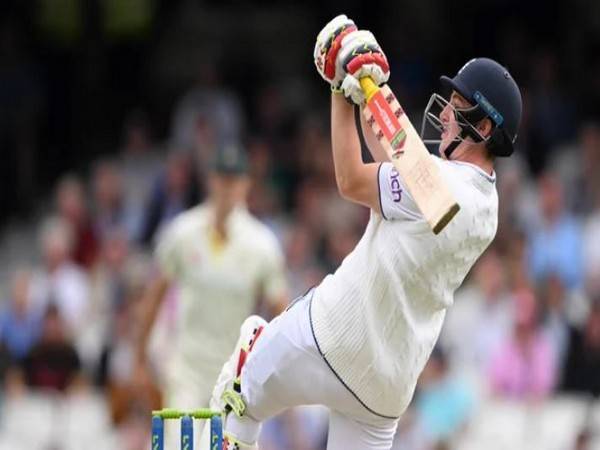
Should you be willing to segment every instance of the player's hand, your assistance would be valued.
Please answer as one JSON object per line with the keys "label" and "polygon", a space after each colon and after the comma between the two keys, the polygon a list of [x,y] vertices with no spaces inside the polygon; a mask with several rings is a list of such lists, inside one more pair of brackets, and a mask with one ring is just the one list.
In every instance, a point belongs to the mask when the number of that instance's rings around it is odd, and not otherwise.
{"label": "player's hand", "polygon": [[342,41],[349,35],[356,31],[357,28],[353,21],[345,15],[338,15],[325,26],[318,35],[314,50],[314,62],[318,72],[333,88],[339,88],[342,81],[346,74],[341,65],[338,54],[342,46]]}
{"label": "player's hand", "polygon": [[364,77],[371,77],[375,84],[379,86],[388,81],[390,74],[389,64],[385,55],[371,32],[364,30],[360,30],[351,34],[344,39],[342,47],[339,52],[338,58],[343,70],[347,74],[344,78],[341,87],[345,96],[350,99],[355,104],[360,105],[365,101],[365,97],[360,85],[359,80]]}

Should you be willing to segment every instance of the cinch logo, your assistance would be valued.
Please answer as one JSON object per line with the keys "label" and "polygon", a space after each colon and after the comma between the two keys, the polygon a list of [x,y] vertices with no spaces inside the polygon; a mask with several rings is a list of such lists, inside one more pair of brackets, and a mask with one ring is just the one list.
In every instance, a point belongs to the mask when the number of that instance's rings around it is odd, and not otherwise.
{"label": "cinch logo", "polygon": [[211,449],[214,450],[221,450],[219,447],[219,438],[217,435],[213,435],[212,440],[212,445]]}
{"label": "cinch logo", "polygon": [[390,174],[390,184],[392,192],[393,201],[396,203],[400,202],[402,197],[402,189],[400,185],[399,178],[399,174],[395,168],[393,168]]}
{"label": "cinch logo", "polygon": [[184,435],[182,441],[182,450],[189,450],[190,448],[190,439],[188,435]]}
{"label": "cinch logo", "polygon": [[157,435],[153,435],[152,438],[153,441],[152,446],[153,450],[159,450],[159,438]]}

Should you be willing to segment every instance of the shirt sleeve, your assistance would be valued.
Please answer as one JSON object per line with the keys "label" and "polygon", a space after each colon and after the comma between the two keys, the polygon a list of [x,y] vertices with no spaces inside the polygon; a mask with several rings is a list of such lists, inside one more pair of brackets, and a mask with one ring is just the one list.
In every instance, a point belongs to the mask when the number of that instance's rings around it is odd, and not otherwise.
{"label": "shirt sleeve", "polygon": [[163,230],[159,237],[155,252],[155,259],[161,272],[168,277],[172,279],[175,278],[179,270],[179,243],[178,234],[176,228],[176,220],[174,220]]}
{"label": "shirt sleeve", "polygon": [[380,164],[378,172],[379,198],[382,215],[386,220],[413,220],[422,218],[422,214],[408,191],[402,178],[391,162],[385,162]]}
{"label": "shirt sleeve", "polygon": [[274,236],[264,254],[263,267],[263,293],[267,302],[274,306],[287,292],[287,284],[284,259],[282,252]]}

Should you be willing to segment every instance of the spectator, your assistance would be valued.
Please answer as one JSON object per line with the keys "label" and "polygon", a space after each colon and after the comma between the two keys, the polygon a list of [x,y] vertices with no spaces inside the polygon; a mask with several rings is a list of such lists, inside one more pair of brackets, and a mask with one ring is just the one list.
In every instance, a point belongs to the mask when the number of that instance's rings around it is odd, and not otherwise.
{"label": "spectator", "polygon": [[122,231],[118,229],[114,229],[107,235],[102,247],[101,256],[93,271],[90,272],[91,288],[91,305],[90,312],[95,319],[105,320],[126,301],[127,289],[127,281],[126,277],[127,263],[130,256],[130,250],[126,234]]}
{"label": "spectator", "polygon": [[483,255],[473,269],[473,281],[456,293],[454,305],[449,309],[440,340],[440,346],[447,352],[449,361],[453,367],[457,367],[476,375],[483,374],[490,362],[490,357],[497,348],[502,340],[510,331],[512,316],[511,304],[507,289],[507,280],[506,269],[496,249],[493,245]]}
{"label": "spectator", "polygon": [[576,213],[580,215],[589,215],[595,207],[595,194],[600,191],[600,181],[597,175],[600,171],[600,123],[596,120],[588,120],[579,127],[578,137],[574,147],[560,148],[551,169],[560,176],[565,188],[565,196],[566,204]]}
{"label": "spectator", "polygon": [[109,349],[107,361],[108,389],[113,422],[118,425],[123,424],[131,414],[138,410],[149,411],[160,407],[161,401],[160,393],[154,381],[147,372],[134,372],[135,366],[135,339],[137,328],[131,325],[135,323],[131,304],[140,298],[130,298],[130,300],[119,305],[113,315],[112,332],[108,340]]}
{"label": "spectator", "polygon": [[539,226],[531,229],[529,237],[529,268],[534,281],[538,282],[544,279],[551,273],[557,273],[566,289],[571,290],[582,287],[583,275],[583,261],[580,222],[571,214],[565,210],[563,200],[563,188],[558,178],[552,174],[546,173],[540,177],[538,182],[539,192],[539,201],[541,209],[541,218]]}
{"label": "spectator", "polygon": [[592,297],[597,297],[600,293],[600,239],[597,238],[600,236],[600,186],[594,193],[594,209],[587,219],[585,225],[582,238],[584,251],[584,274],[587,293]]}
{"label": "spectator", "polygon": [[60,180],[56,189],[56,203],[58,215],[69,223],[73,233],[72,254],[74,262],[86,268],[88,268],[92,266],[97,256],[99,246],[97,237],[92,225],[86,205],[85,191],[81,180],[76,177],[71,175],[67,175]]}
{"label": "spectator", "polygon": [[537,195],[534,182],[528,174],[527,169],[521,155],[517,154],[503,161],[499,161],[497,175],[497,186],[499,198],[499,221],[495,244],[502,251],[512,244],[513,237],[516,230],[525,229],[531,226],[536,226],[537,210],[531,206],[537,204]]}
{"label": "spectator", "polygon": [[185,151],[190,151],[194,148],[197,129],[204,121],[208,121],[210,125],[215,131],[217,142],[234,141],[241,139],[244,126],[244,121],[240,103],[237,97],[229,90],[222,86],[217,68],[215,64],[205,60],[199,69],[196,84],[182,96],[175,107],[172,118],[172,145]]}
{"label": "spectator", "polygon": [[58,218],[49,218],[42,225],[40,239],[42,250],[43,266],[33,274],[30,294],[32,302],[32,307],[43,312],[49,305],[54,304],[72,333],[76,336],[83,328],[87,309],[89,305],[89,290],[87,274],[70,258],[73,243],[71,229],[68,223]]}
{"label": "spectator", "polygon": [[96,164],[92,175],[93,197],[94,210],[93,221],[94,229],[101,242],[112,230],[125,230],[129,239],[134,238],[135,230],[134,219],[127,210],[123,194],[122,177],[116,164],[112,161],[104,160]]}
{"label": "spectator", "polygon": [[90,274],[90,306],[87,310],[86,324],[84,337],[78,346],[83,362],[88,368],[96,373],[96,381],[103,386],[106,379],[106,369],[102,364],[101,357],[104,353],[113,335],[113,330],[116,313],[127,301],[128,289],[127,275],[130,252],[126,233],[115,228],[107,234],[103,243],[99,260]]}
{"label": "spectator", "polygon": [[316,239],[307,228],[301,225],[294,225],[287,230],[285,238],[285,244],[286,260],[288,271],[288,278],[290,286],[290,291],[295,296],[305,292],[311,287],[316,285],[327,273],[323,267],[316,259]]}
{"label": "spectator", "polygon": [[35,343],[39,337],[41,316],[38,311],[31,307],[29,297],[30,274],[25,271],[18,271],[13,274],[12,281],[12,292],[5,308],[0,316],[0,331],[1,339],[13,359],[18,361],[23,359]]}
{"label": "spectator", "polygon": [[341,263],[344,258],[349,254],[356,245],[360,238],[360,235],[354,231],[352,223],[333,229],[326,233],[323,252],[321,260],[325,270],[325,273],[333,273]]}
{"label": "spectator", "polygon": [[315,178],[311,178],[303,181],[297,188],[295,192],[294,218],[294,222],[299,224],[305,227],[316,236],[321,235],[325,208],[325,197],[330,191],[321,186]]}
{"label": "spectator", "polygon": [[279,415],[265,422],[265,425],[261,433],[260,446],[261,450],[313,450],[311,447],[311,439],[308,439],[311,430],[306,430],[302,428],[306,425],[302,420],[300,408],[285,411]]}
{"label": "spectator", "polygon": [[595,301],[590,312],[583,330],[579,330],[576,328],[571,328],[569,346],[567,351],[566,362],[562,386],[562,390],[572,392],[583,392],[592,394],[596,397],[600,397],[600,296]]}
{"label": "spectator", "polygon": [[566,311],[567,296],[563,285],[560,278],[554,274],[550,274],[547,279],[542,282],[538,291],[538,297],[541,303],[543,315],[542,327],[551,345],[556,351],[556,363],[561,369],[563,366],[564,358],[568,343],[569,335],[569,329]]}
{"label": "spectator", "polygon": [[[532,172],[537,174],[544,169],[552,150],[559,144],[572,137],[574,129],[574,109],[572,97],[565,94],[559,81],[558,62],[556,54],[548,49],[544,49],[534,56],[532,67],[533,88],[531,90],[531,112],[530,137],[528,157]],[[547,125],[561,123],[560,127]]]}
{"label": "spectator", "polygon": [[141,241],[144,245],[149,245],[157,233],[161,229],[177,215],[194,205],[197,197],[197,191],[190,166],[190,159],[188,155],[181,153],[173,153],[169,156],[165,170],[156,181],[150,196],[142,230]]}
{"label": "spectator", "polygon": [[521,230],[515,229],[511,234],[509,239],[506,243],[505,251],[502,255],[505,268],[507,274],[508,286],[509,291],[512,292],[531,288],[532,282],[529,275],[527,254],[529,242],[527,238],[527,234]]}
{"label": "spectator", "polygon": [[335,190],[335,186],[331,183],[336,179],[333,177],[334,171],[333,161],[330,155],[331,151],[331,142],[327,131],[323,126],[323,121],[316,118],[311,118],[303,122],[297,139],[298,150],[296,156],[298,166],[303,173],[318,178],[320,182],[327,184]]}
{"label": "spectator", "polygon": [[152,183],[160,172],[163,162],[163,158],[156,149],[152,141],[148,122],[144,114],[138,111],[133,111],[126,120],[124,127],[124,143],[116,163],[122,179],[123,199],[129,218],[128,222],[133,229],[133,240],[139,240],[142,230],[144,206],[145,206],[152,188]]}
{"label": "spectator", "polygon": [[475,394],[472,387],[467,384],[464,379],[451,375],[448,369],[446,356],[441,350],[437,349],[432,354],[420,378],[415,406],[417,419],[420,423],[421,429],[432,446],[438,445],[454,436],[465,426],[471,415],[475,404]]}
{"label": "spectator", "polygon": [[543,334],[538,322],[538,310],[535,297],[532,292],[524,290],[516,293],[514,297],[515,307],[515,321],[513,332],[509,334],[492,356],[489,374],[492,392],[503,397],[524,400],[545,398],[551,392],[557,377],[554,351],[548,338]]}
{"label": "spectator", "polygon": [[74,346],[68,336],[68,330],[55,305],[50,305],[44,315],[40,340],[25,357],[18,370],[17,383],[22,383],[29,388],[65,392],[71,388],[82,384],[83,380],[80,361]]}
{"label": "spectator", "polygon": [[281,187],[277,185],[273,172],[273,162],[269,146],[265,141],[254,139],[249,148],[249,172],[251,179],[250,191],[248,197],[248,208],[251,213],[270,226],[275,228],[282,208]]}

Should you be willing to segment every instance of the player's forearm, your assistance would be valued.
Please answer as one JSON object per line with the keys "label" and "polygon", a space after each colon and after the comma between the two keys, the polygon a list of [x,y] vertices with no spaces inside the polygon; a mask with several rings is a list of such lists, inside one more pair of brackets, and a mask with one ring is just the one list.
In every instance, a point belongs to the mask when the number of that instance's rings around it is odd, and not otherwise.
{"label": "player's forearm", "polygon": [[342,195],[352,190],[358,179],[360,172],[360,168],[364,165],[362,161],[360,147],[360,142],[356,128],[354,113],[354,107],[346,102],[343,96],[335,94],[332,95],[331,118],[332,150],[334,163],[337,186]]}
{"label": "player's forearm", "polygon": [[142,361],[145,357],[145,353],[150,334],[161,304],[166,292],[170,285],[170,281],[163,275],[160,275],[151,282],[146,291],[142,300],[142,308],[141,313],[139,334],[136,348],[137,358]]}
{"label": "player's forearm", "polygon": [[361,126],[363,136],[369,150],[375,162],[384,162],[389,160],[385,151],[382,147],[380,143],[375,136],[370,126],[366,123],[366,119],[364,114],[360,114]]}

